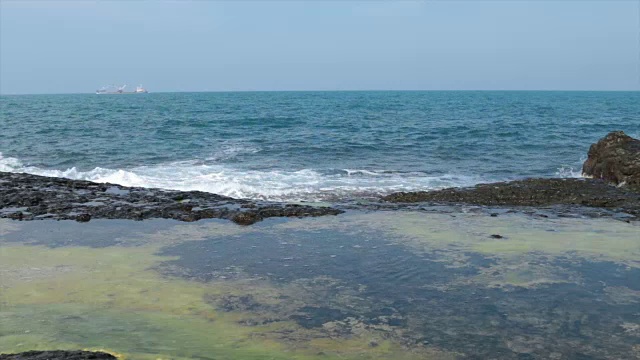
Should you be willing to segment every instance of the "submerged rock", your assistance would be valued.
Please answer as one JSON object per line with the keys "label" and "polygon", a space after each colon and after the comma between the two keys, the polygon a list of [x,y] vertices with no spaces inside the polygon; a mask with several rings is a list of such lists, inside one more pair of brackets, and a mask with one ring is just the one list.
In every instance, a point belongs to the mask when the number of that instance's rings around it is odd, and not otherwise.
{"label": "submerged rock", "polygon": [[91,220],[91,215],[84,213],[85,214],[81,214],[76,217],[76,221],[81,222],[87,222]]}
{"label": "submerged rock", "polygon": [[251,225],[261,220],[262,220],[262,218],[259,214],[252,212],[242,212],[233,216],[231,219],[234,223],[241,225]]}
{"label": "submerged rock", "polygon": [[0,354],[0,360],[90,360],[88,359],[97,360],[113,360],[118,359],[113,355],[108,353],[76,350],[77,351],[56,350],[51,351],[30,351],[13,354]]}
{"label": "submerged rock", "polygon": [[93,219],[124,219],[141,220],[153,218],[173,219],[188,222],[211,218],[228,219],[242,225],[249,225],[270,217],[310,217],[339,214],[344,211],[333,208],[251,201],[197,191],[186,192],[123,186],[25,174],[0,172],[0,218],[9,218],[17,220],[53,219],[60,220],[75,220],[79,222],[87,222]]}
{"label": "submerged rock", "polygon": [[617,185],[626,185],[630,188],[640,191],[640,140],[633,138],[620,131],[610,133],[596,143],[592,144],[588,152],[588,157],[583,165],[582,174],[607,181]]}

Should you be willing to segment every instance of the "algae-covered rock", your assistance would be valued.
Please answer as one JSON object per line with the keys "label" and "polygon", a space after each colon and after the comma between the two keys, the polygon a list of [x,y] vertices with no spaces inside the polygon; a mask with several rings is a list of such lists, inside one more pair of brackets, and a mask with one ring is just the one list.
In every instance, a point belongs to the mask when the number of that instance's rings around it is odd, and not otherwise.
{"label": "algae-covered rock", "polygon": [[56,350],[51,351],[30,351],[13,354],[0,354],[0,360],[90,360],[113,360],[118,359],[113,355],[108,353],[77,350],[76,351]]}
{"label": "algae-covered rock", "polygon": [[246,212],[240,212],[234,215],[231,219],[231,220],[237,224],[242,225],[251,225],[263,219],[262,218],[258,213],[248,211]]}
{"label": "algae-covered rock", "polygon": [[583,174],[589,176],[605,180],[614,184],[623,184],[635,189],[640,190],[640,140],[633,138],[620,131],[610,133],[590,147],[587,160],[583,163]]}
{"label": "algae-covered rock", "polygon": [[562,205],[583,206],[621,211],[636,217],[640,217],[640,194],[610,185],[602,180],[594,179],[527,179],[518,181],[484,184],[469,188],[451,188],[434,191],[410,192],[400,192],[388,195],[382,199],[389,202],[404,203],[412,203],[421,202],[467,204],[491,206],[531,206],[535,207],[555,205]]}

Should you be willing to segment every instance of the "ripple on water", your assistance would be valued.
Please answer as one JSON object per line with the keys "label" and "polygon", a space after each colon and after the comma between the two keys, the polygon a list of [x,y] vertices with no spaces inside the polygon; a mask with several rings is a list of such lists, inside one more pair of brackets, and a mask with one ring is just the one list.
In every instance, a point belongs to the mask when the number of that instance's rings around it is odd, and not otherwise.
{"label": "ripple on water", "polygon": [[[632,225],[617,221],[573,219],[540,219],[521,215],[445,214],[398,212],[351,213],[339,217],[295,220],[276,219],[248,228],[216,221],[188,224],[141,222],[105,223],[35,222],[21,224],[22,230],[3,236],[0,269],[13,280],[3,283],[3,295],[13,311],[1,313],[3,323],[21,331],[11,338],[26,341],[24,330],[32,331],[31,343],[52,338],[77,344],[81,332],[92,345],[103,338],[117,350],[202,356],[207,352],[236,357],[253,343],[255,354],[276,348],[271,356],[275,358],[292,349],[313,349],[318,357],[410,358],[400,344],[417,358],[429,358],[424,351],[443,351],[431,358],[465,355],[470,358],[632,358],[637,352],[638,305],[640,301],[640,275],[631,260],[637,246]],[[67,315],[71,331],[33,325],[40,318],[55,324]],[[135,341],[122,340],[122,333],[135,333]],[[17,344],[0,333],[0,344]],[[108,237],[118,237],[127,241],[109,242]],[[238,341],[218,331],[234,333]],[[499,239],[489,238],[492,233],[504,235]],[[182,345],[169,342],[179,338]]]}

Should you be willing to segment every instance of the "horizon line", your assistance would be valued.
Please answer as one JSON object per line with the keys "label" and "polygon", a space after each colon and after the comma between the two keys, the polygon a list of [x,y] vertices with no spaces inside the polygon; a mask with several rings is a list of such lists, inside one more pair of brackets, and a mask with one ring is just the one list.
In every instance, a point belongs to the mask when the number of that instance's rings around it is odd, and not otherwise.
{"label": "horizon line", "polygon": [[[183,90],[161,91],[149,91],[147,95],[151,93],[157,94],[182,93],[266,93],[289,92],[640,92],[640,89],[581,89],[343,89],[334,89],[328,90],[323,90]],[[96,95],[96,92],[77,92],[33,93],[4,93],[0,92],[0,96],[18,96],[41,95]],[[126,94],[101,94],[104,95],[134,95],[126,92]]]}

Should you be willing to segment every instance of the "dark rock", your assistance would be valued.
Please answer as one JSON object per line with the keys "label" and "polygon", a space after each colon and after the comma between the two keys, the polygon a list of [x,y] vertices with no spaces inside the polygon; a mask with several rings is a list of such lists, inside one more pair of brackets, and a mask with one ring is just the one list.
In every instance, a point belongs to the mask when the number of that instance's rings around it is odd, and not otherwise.
{"label": "dark rock", "polygon": [[640,140],[633,138],[620,131],[610,133],[596,143],[592,144],[588,152],[588,157],[583,166],[583,174],[607,181],[617,185],[624,184],[633,189],[640,190]]}
{"label": "dark rock", "polygon": [[249,225],[270,217],[310,217],[341,214],[342,210],[326,207],[317,207],[237,199],[199,191],[186,192],[121,186],[110,184],[98,184],[87,181],[48,177],[26,174],[0,172],[0,210],[0,218],[9,218],[19,220],[31,220],[43,218],[59,220],[75,220],[81,222],[86,222],[92,219],[122,219],[141,220],[153,218],[173,219],[188,222],[211,218],[230,219],[238,224]]}
{"label": "dark rock", "polygon": [[91,219],[91,215],[86,213],[85,213],[78,215],[75,220],[78,222],[89,222]]}
{"label": "dark rock", "polygon": [[252,295],[244,295],[240,296],[232,295],[225,295],[220,299],[216,301],[211,299],[211,296],[205,299],[206,301],[211,302],[215,304],[217,308],[225,312],[237,311],[241,311],[245,312],[250,311],[255,311],[259,310],[265,306],[256,301]]}
{"label": "dark rock", "polygon": [[501,206],[538,207],[556,205],[568,205],[600,208],[627,213],[636,218],[640,218],[640,193],[617,187],[598,179],[527,179],[518,181],[484,184],[469,188],[450,188],[436,191],[406,192],[399,192],[383,197],[383,201],[399,203],[467,204],[490,206]]}
{"label": "dark rock", "polygon": [[501,239],[504,237],[498,234],[493,234],[489,236],[492,238],[497,239]]}
{"label": "dark rock", "polygon": [[[588,153],[588,157],[583,166],[583,173],[596,179],[529,179],[516,181],[486,184],[481,184],[471,188],[452,188],[435,191],[405,192],[394,193],[384,197],[384,201],[396,203],[419,203],[496,206],[531,207],[543,207],[561,205],[567,205],[575,208],[580,207],[602,208],[609,211],[626,213],[635,219],[640,219],[640,140],[634,139],[620,131],[610,133],[597,143],[592,145]],[[495,212],[490,216],[499,216]]]}
{"label": "dark rock", "polygon": [[113,360],[117,359],[114,355],[102,352],[80,351],[81,350],[74,351],[54,350],[52,351],[30,351],[13,354],[0,354],[0,360],[90,360]]}
{"label": "dark rock", "polygon": [[262,220],[262,218],[259,214],[251,212],[240,212],[233,216],[231,219],[234,223],[241,225],[251,225],[261,220]]}
{"label": "dark rock", "polygon": [[[328,307],[316,306],[305,306],[297,310],[300,312],[290,316],[290,319],[295,321],[299,325],[307,329],[310,329],[316,327],[322,327],[323,324],[335,321],[342,321],[349,316],[342,311]],[[347,335],[351,330],[347,330],[345,334],[341,335]]]}
{"label": "dark rock", "polygon": [[8,217],[8,218],[16,220],[23,220],[24,216],[22,212],[21,211],[17,211],[17,212],[9,214]]}

